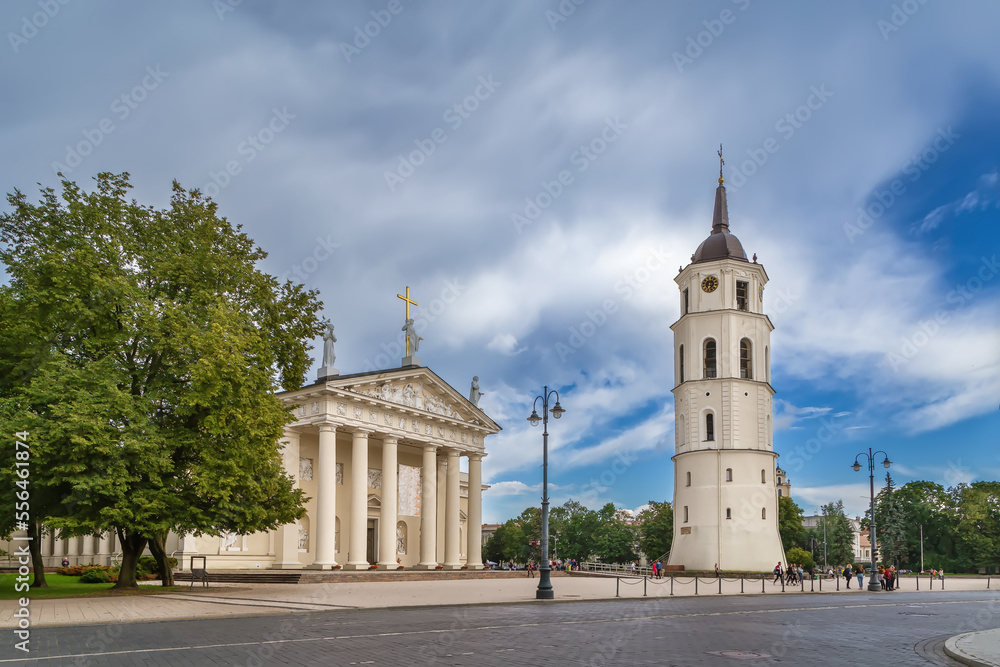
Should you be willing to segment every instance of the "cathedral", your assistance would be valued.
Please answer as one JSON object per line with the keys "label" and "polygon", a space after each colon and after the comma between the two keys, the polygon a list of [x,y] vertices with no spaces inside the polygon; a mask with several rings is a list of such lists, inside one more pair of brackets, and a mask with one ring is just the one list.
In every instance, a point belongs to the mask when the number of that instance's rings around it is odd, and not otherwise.
{"label": "cathedral", "polygon": [[[281,443],[285,471],[308,498],[304,518],[273,530],[244,535],[225,533],[219,536],[168,535],[166,550],[187,570],[192,556],[206,556],[208,569],[316,569],[320,570],[481,569],[482,518],[482,467],[486,438],[501,428],[477,406],[481,393],[475,377],[467,399],[413,355],[419,343],[407,308],[406,342],[407,354],[399,368],[342,375],[334,368],[333,327],[328,324],[323,361],[315,383],[277,394],[296,419],[286,427]],[[110,564],[120,559],[121,549],[114,534],[66,538],[49,532],[40,546],[45,564],[52,567],[64,562]],[[464,457],[468,472],[460,471]]]}
{"label": "cathedral", "polygon": [[730,233],[726,194],[720,169],[711,233],[697,248],[689,263],[676,277],[680,299],[680,317],[671,327],[674,334],[674,358],[675,444],[674,537],[667,565],[681,569],[710,571],[716,566],[729,571],[769,571],[785,558],[778,529],[777,456],[773,450],[772,399],[774,391],[770,384],[770,332],[774,329],[762,305],[768,276],[762,265],[748,259],[739,239]]}

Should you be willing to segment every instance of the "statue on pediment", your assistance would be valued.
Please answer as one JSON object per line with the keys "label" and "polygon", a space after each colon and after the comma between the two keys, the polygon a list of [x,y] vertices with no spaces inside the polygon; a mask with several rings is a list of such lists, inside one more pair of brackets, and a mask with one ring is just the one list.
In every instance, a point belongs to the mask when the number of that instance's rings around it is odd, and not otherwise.
{"label": "statue on pediment", "polygon": [[469,401],[475,406],[478,407],[479,401],[483,394],[480,390],[478,376],[474,376],[472,380],[469,397]]}
{"label": "statue on pediment", "polygon": [[324,320],[324,324],[326,328],[323,339],[324,341],[324,349],[322,366],[331,368],[335,366],[335,358],[334,343],[338,341],[334,334],[334,327],[329,320]]}

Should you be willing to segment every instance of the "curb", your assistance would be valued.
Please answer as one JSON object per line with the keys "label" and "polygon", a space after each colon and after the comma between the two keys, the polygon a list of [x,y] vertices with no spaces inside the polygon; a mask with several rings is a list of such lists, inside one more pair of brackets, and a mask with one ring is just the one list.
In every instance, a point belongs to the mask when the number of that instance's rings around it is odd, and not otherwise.
{"label": "curb", "polygon": [[988,662],[968,654],[958,648],[957,644],[960,640],[984,633],[978,632],[972,632],[954,636],[948,639],[944,644],[944,652],[950,657],[964,664],[974,667],[998,667],[1000,662]]}

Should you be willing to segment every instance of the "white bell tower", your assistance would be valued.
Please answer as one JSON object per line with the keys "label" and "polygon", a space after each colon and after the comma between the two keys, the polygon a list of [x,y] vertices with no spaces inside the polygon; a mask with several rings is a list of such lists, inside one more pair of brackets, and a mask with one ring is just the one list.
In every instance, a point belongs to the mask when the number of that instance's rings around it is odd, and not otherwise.
{"label": "white bell tower", "polygon": [[777,455],[772,450],[772,388],[770,384],[770,332],[774,329],[763,309],[763,290],[768,278],[762,265],[748,260],[739,240],[729,232],[726,193],[720,168],[711,235],[695,251],[691,262],[674,278],[680,289],[680,318],[671,327],[674,334],[675,378],[674,394],[676,439],[674,509],[674,536],[668,564],[691,570],[712,570],[717,563],[722,570],[768,571],[785,558],[778,530],[778,507],[775,475]]}

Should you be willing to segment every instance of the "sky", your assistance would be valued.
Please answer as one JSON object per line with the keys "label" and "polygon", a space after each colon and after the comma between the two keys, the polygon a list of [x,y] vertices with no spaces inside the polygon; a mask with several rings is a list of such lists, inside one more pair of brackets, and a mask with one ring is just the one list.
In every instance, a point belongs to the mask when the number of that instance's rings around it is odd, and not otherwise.
{"label": "sky", "polygon": [[768,271],[765,308],[775,326],[771,347],[776,452],[806,515],[839,498],[852,516],[866,508],[869,481],[850,467],[859,451],[884,450],[897,483],[923,478],[943,484],[1000,479],[1000,208],[1000,39],[1000,5],[994,2],[917,0],[814,3],[731,0],[615,3],[590,0],[423,2],[404,0],[275,3],[223,0],[128,3],[10,0],[1,6],[0,186],[38,198],[38,186],[58,186],[57,171],[89,190],[97,172],[130,172],[139,202],[166,207],[172,181],[203,190],[269,254],[261,269],[317,290],[337,331],[337,365],[343,374],[400,366],[403,305],[396,296],[410,286],[424,363],[463,394],[476,374],[484,394],[479,406],[504,429],[486,440],[484,522],[502,522],[541,501],[542,434],[525,420],[544,387],[557,389],[565,415],[549,424],[550,500],[633,509],[673,497],[673,334],[680,303],[674,277],[709,232],[722,143],[731,230]]}

